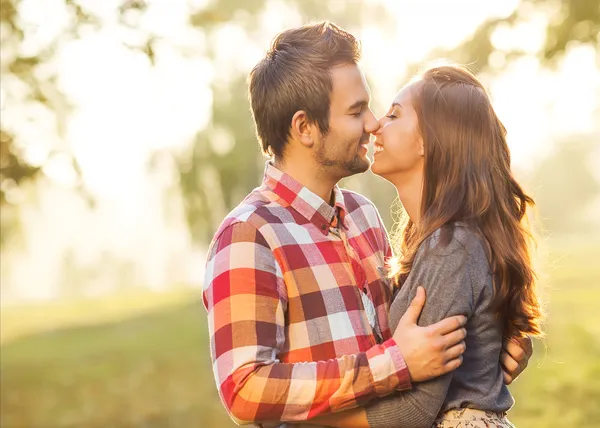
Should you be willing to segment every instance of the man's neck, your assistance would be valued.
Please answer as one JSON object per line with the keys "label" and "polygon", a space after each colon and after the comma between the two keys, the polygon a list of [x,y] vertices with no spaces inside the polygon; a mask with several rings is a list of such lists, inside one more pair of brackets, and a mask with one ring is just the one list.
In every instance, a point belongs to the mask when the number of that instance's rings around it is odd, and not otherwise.
{"label": "man's neck", "polygon": [[297,181],[309,190],[323,199],[327,203],[332,204],[333,189],[337,183],[337,180],[324,176],[323,172],[306,166],[308,162],[281,162],[276,159],[274,162],[274,166]]}

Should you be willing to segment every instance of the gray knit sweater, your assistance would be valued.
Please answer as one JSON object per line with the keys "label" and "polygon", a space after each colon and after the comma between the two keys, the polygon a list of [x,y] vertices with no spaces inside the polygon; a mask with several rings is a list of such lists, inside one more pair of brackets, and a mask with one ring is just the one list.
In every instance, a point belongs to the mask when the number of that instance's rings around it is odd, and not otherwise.
{"label": "gray knit sweater", "polygon": [[457,223],[451,228],[437,231],[422,244],[417,253],[410,275],[395,297],[390,310],[392,332],[416,294],[417,285],[425,286],[427,299],[418,325],[429,325],[453,315],[462,314],[468,316],[466,346],[463,363],[456,371],[426,382],[415,383],[412,390],[395,394],[375,401],[366,407],[369,424],[374,428],[400,427],[409,428],[431,427],[438,414],[447,410],[464,407],[500,412],[509,410],[514,402],[503,380],[499,359],[502,345],[502,329],[491,308],[493,292],[491,270],[480,237],[464,225]]}

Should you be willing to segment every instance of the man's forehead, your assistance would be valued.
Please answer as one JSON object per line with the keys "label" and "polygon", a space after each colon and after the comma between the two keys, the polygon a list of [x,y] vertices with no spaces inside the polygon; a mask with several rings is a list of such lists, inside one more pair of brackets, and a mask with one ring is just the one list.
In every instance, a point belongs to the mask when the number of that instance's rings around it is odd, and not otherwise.
{"label": "man's forehead", "polygon": [[370,91],[363,73],[361,69],[355,64],[346,64],[331,68],[333,86],[332,97],[332,101],[341,102],[349,106],[359,101],[370,102]]}

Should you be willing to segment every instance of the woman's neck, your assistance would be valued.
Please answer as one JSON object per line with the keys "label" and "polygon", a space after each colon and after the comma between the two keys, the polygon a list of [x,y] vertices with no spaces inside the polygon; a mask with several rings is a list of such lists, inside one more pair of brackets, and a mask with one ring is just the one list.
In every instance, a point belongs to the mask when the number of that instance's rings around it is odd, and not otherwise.
{"label": "woman's neck", "polygon": [[421,216],[421,205],[423,182],[423,176],[420,174],[408,174],[395,177],[389,181],[393,184],[397,191],[398,196],[406,212],[413,223],[418,224]]}

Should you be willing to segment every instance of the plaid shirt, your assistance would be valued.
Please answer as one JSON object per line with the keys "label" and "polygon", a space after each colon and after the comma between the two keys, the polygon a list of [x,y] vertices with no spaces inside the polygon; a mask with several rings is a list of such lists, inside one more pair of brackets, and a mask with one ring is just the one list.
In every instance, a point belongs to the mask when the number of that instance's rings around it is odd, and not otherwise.
{"label": "plaid shirt", "polygon": [[411,387],[408,371],[397,345],[391,337],[388,320],[393,289],[383,274],[385,260],[391,253],[385,230],[376,208],[366,198],[347,190],[334,189],[335,205],[331,206],[292,178],[268,163],[262,186],[254,190],[221,224],[209,249],[203,298],[207,310],[214,375],[222,401],[233,419],[241,425],[261,421],[303,421],[325,413],[356,407],[373,398]]}

